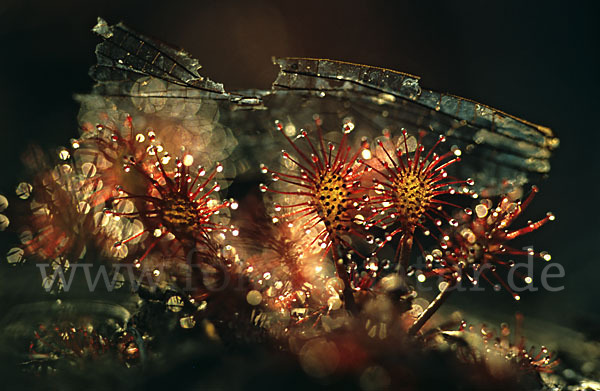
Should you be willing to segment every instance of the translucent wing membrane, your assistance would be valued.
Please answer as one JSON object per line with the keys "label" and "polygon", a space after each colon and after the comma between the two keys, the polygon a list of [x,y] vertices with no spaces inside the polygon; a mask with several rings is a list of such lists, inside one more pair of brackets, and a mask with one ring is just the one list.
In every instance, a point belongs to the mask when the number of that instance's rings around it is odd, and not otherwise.
{"label": "translucent wing membrane", "polygon": [[[384,93],[394,97],[412,101],[427,109],[431,109],[478,128],[487,128],[492,132],[516,140],[521,140],[533,145],[550,150],[558,146],[558,140],[554,138],[550,129],[512,116],[482,104],[456,96],[423,89],[419,85],[419,77],[390,70],[337,61],[327,60],[295,58],[275,59],[281,70],[274,84],[274,89],[299,89],[324,91],[353,90],[373,95]],[[542,155],[533,157],[545,157],[550,156],[539,151]]]}
{"label": "translucent wing membrane", "polygon": [[496,185],[488,182],[490,177],[501,178],[521,185],[538,176],[549,172],[551,151],[560,143],[549,128],[533,124],[482,104],[466,99],[421,88],[418,77],[390,70],[328,60],[292,58],[274,60],[282,68],[274,84],[275,94],[283,92],[296,94],[300,92],[317,92],[317,96],[333,95],[353,103],[341,105],[349,116],[354,116],[357,128],[367,126],[376,129],[406,128],[410,132],[422,130],[444,135],[466,154],[465,159],[469,162],[461,166],[462,174],[479,179],[479,189]]}
{"label": "translucent wing membrane", "polygon": [[[551,152],[560,144],[549,128],[533,124],[482,104],[464,98],[423,89],[417,76],[385,69],[329,60],[296,58],[274,59],[281,69],[270,91],[251,90],[237,93],[227,93],[221,84],[206,79],[198,73],[199,63],[186,53],[132,31],[121,24],[110,26],[100,18],[93,30],[104,39],[96,49],[98,64],[91,69],[91,75],[98,82],[91,96],[82,96],[82,116],[109,110],[131,115],[139,127],[175,124],[185,140],[195,140],[196,158],[204,164],[228,158],[237,163],[228,165],[238,174],[259,175],[258,163],[278,158],[280,149],[285,147],[275,126],[276,121],[286,126],[288,136],[296,137],[302,129],[313,131],[316,116],[322,122],[325,139],[340,137],[340,131],[346,123],[352,123],[355,142],[370,143],[383,136],[397,135],[404,131],[418,139],[426,148],[432,146],[441,134],[447,137],[446,147],[459,151],[464,162],[450,170],[452,175],[474,178],[476,184],[474,190],[490,195],[505,193],[549,173]],[[219,143],[226,147],[213,148]]]}
{"label": "translucent wing membrane", "polygon": [[216,94],[224,94],[223,85],[203,77],[197,72],[201,67],[197,60],[191,57],[185,52],[161,43],[130,30],[125,26],[121,24],[110,26],[103,19],[99,18],[98,23],[92,30],[105,40],[96,47],[97,63],[90,71],[91,76],[102,85],[102,82],[113,82],[134,81],[143,76],[152,76],[171,83]]}

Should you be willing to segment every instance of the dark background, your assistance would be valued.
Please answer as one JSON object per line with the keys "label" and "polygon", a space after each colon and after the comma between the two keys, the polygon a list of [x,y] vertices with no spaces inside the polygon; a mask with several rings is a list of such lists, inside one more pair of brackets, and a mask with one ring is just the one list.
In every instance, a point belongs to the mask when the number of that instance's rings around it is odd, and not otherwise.
{"label": "dark background", "polygon": [[542,192],[527,212],[527,218],[538,219],[551,209],[558,220],[526,238],[522,245],[534,244],[536,249],[549,251],[566,268],[565,289],[557,293],[541,292],[525,294],[518,304],[507,294],[487,292],[451,298],[455,305],[467,304],[508,314],[521,310],[528,317],[543,318],[573,327],[598,325],[598,283],[600,275],[598,214],[599,164],[596,155],[600,143],[596,117],[599,105],[598,86],[598,32],[597,13],[590,4],[569,2],[481,1],[343,1],[128,1],[0,1],[0,146],[1,194],[13,193],[17,181],[25,179],[21,157],[30,143],[50,150],[77,135],[76,115],[78,107],[71,95],[91,90],[92,82],[86,71],[95,62],[94,49],[99,40],[90,30],[100,15],[112,23],[123,21],[136,30],[186,49],[204,65],[203,75],[224,83],[228,91],[243,88],[268,88],[278,69],[271,64],[271,56],[304,56],[336,59],[384,67],[420,75],[424,87],[474,99],[526,119],[551,127],[562,142],[552,161],[551,177],[540,184]]}

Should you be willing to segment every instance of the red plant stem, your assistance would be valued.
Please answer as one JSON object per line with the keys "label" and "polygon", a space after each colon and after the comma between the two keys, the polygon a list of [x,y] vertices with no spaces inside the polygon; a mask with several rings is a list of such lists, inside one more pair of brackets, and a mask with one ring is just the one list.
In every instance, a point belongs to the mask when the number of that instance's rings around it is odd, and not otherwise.
{"label": "red plant stem", "polygon": [[440,307],[450,295],[454,290],[452,289],[457,283],[456,279],[452,279],[448,284],[438,295],[430,304],[409,329],[408,332],[409,335],[415,335],[433,315]]}
{"label": "red plant stem", "polygon": [[408,230],[403,233],[398,246],[395,257],[395,262],[398,266],[398,270],[399,274],[402,270],[405,274],[409,264],[410,256],[414,240],[413,239],[414,227],[413,229]]}
{"label": "red plant stem", "polygon": [[[354,299],[353,290],[350,284],[350,279],[347,272],[345,265],[343,261],[343,257],[341,256],[336,260],[334,256],[334,261],[336,268],[337,273],[339,277],[344,283],[343,295],[345,308],[352,314],[354,315],[358,314],[358,308]],[[337,246],[339,252],[341,253],[341,249]],[[342,260],[341,263],[337,261]]]}

